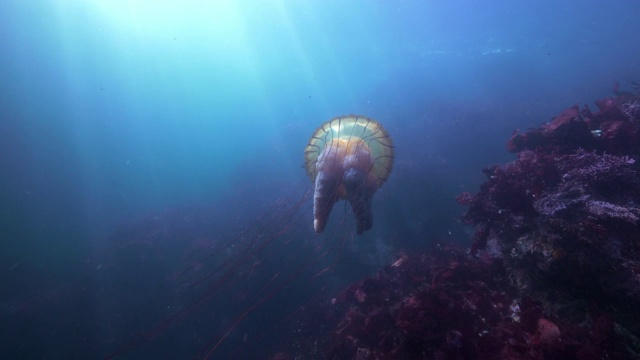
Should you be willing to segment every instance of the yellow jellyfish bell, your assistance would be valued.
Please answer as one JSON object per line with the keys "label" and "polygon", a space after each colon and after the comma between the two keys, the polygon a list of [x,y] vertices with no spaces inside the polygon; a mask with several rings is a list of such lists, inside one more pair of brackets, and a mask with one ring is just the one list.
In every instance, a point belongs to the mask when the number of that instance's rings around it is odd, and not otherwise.
{"label": "yellow jellyfish bell", "polygon": [[311,180],[315,184],[314,199],[314,230],[320,234],[324,229],[333,206],[339,199],[346,199],[350,203],[357,221],[357,233],[361,234],[373,226],[372,198],[375,193],[385,182],[389,176],[393,166],[394,156],[394,148],[389,133],[375,120],[363,116],[349,115],[335,118],[326,122],[315,131],[305,149],[305,168]]}

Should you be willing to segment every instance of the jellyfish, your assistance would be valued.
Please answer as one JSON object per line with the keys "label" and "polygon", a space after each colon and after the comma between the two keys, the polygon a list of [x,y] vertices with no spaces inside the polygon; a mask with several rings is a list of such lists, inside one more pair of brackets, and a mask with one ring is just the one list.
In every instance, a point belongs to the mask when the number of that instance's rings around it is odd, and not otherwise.
{"label": "jellyfish", "polygon": [[372,202],[373,195],[386,181],[393,167],[394,149],[390,136],[380,123],[375,120],[362,116],[348,115],[335,118],[324,123],[312,134],[304,153],[305,159],[304,166],[308,175],[315,186],[313,200],[314,229],[318,234],[324,231],[328,218],[335,203],[342,199],[347,200],[350,204],[357,223],[357,235],[369,230],[373,227]]}

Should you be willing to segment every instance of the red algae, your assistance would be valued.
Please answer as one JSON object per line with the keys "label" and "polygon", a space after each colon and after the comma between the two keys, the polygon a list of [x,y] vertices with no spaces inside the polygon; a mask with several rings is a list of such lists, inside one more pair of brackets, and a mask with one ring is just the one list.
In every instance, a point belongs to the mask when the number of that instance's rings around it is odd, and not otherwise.
{"label": "red algae", "polygon": [[419,255],[403,255],[402,261],[386,267],[375,276],[361,281],[347,288],[330,301],[317,302],[304,307],[288,328],[292,345],[272,358],[339,359],[494,359],[500,358],[521,359],[555,359],[578,358],[582,352],[615,358],[625,358],[622,341],[610,323],[599,319],[585,324],[578,324],[545,313],[544,304],[530,296],[522,297],[516,286],[512,285],[502,261],[498,259],[486,260],[471,256],[463,249],[440,247]]}
{"label": "red algae", "polygon": [[[597,313],[599,319],[608,319],[607,335],[598,337],[607,344],[596,341],[575,354],[597,353],[616,358],[636,358],[640,349],[636,340],[640,330],[640,314],[633,310],[640,306],[640,199],[640,180],[637,161],[640,156],[640,123],[638,119],[640,95],[624,94],[595,101],[599,111],[593,113],[586,105],[581,111],[577,105],[567,109],[549,123],[523,133],[516,132],[507,143],[507,149],[517,154],[517,159],[510,163],[485,170],[488,178],[470,202],[468,193],[461,195],[468,209],[462,220],[476,227],[471,254],[486,253],[502,262],[517,293],[538,301],[545,314],[565,322],[575,331],[581,331],[589,323],[595,328],[601,326],[592,322]],[[556,322],[540,317],[537,331],[529,344],[568,344]],[[612,350],[621,342],[626,342],[625,349]]]}

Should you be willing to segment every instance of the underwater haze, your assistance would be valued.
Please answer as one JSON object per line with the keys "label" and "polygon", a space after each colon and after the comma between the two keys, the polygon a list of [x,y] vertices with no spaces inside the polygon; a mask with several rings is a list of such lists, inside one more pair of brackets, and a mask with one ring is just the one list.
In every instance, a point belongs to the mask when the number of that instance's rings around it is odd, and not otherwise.
{"label": "underwater haze", "polygon": [[[197,315],[198,321],[224,325],[199,339],[197,326],[189,328],[196,341],[162,328],[132,346],[123,345],[173,313],[166,304],[189,304],[197,294],[175,301],[183,287],[164,284],[170,276],[192,266],[196,255],[185,255],[186,239],[208,241],[221,234],[240,233],[269,214],[301,202],[300,219],[281,230],[299,243],[319,243],[306,193],[314,187],[302,168],[304,148],[313,132],[326,120],[353,113],[378,120],[392,137],[396,151],[392,175],[374,197],[374,229],[358,237],[352,222],[343,230],[337,224],[351,216],[349,209],[337,204],[328,222],[349,240],[337,256],[341,268],[328,273],[317,286],[303,291],[301,303],[327,286],[343,287],[393,261],[396,254],[442,243],[470,246],[470,231],[459,223],[463,210],[454,200],[462,191],[476,191],[483,178],[479,169],[514,158],[504,150],[512,131],[540,125],[573,104],[584,104],[611,94],[612,84],[640,78],[640,1],[416,1],[243,1],[5,0],[0,3],[0,279],[0,358],[100,359],[115,354],[117,358],[186,358],[202,353],[202,348],[228,351],[215,343],[229,328],[229,341],[243,341],[230,320]],[[162,221],[185,221],[202,215],[210,219],[205,226],[172,233],[142,257],[139,253],[122,262],[122,237],[134,242],[131,228],[160,232],[171,226]],[[283,261],[269,266],[295,269],[298,255],[284,247],[266,251],[250,268],[267,263],[269,253]],[[137,272],[153,287],[137,289],[125,280]],[[248,320],[252,326],[268,329],[274,321]],[[263,297],[242,304],[252,313]],[[270,297],[274,308],[295,306]],[[288,225],[290,220],[276,218],[270,221]],[[162,346],[152,339],[167,335]],[[147,305],[151,314],[136,316]],[[244,259],[230,249],[226,255]],[[198,250],[205,254],[211,243]]]}

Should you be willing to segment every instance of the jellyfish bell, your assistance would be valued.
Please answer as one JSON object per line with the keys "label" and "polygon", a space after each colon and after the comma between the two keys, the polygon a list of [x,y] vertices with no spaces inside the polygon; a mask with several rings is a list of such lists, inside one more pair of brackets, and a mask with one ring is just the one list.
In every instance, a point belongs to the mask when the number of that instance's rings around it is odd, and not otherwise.
{"label": "jellyfish bell", "polygon": [[320,126],[311,137],[304,153],[305,159],[304,167],[315,187],[313,199],[314,228],[317,233],[323,232],[334,204],[342,199],[349,201],[357,222],[357,233],[361,234],[373,227],[372,202],[373,195],[387,180],[393,167],[394,149],[390,136],[380,123],[375,120],[362,116],[348,115],[331,119]]}

